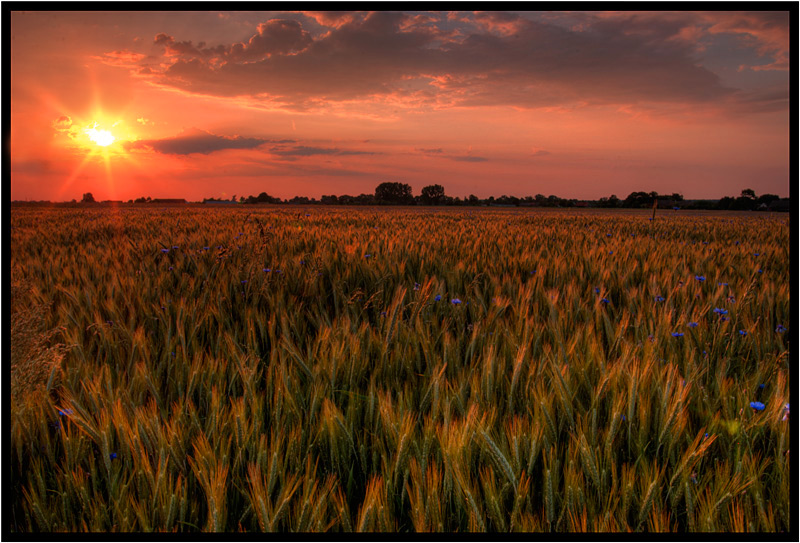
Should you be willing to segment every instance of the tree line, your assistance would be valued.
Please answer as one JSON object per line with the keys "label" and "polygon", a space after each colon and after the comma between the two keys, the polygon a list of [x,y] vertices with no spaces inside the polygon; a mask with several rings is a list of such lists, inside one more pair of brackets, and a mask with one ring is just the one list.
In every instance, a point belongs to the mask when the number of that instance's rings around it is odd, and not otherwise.
{"label": "tree line", "polygon": [[[423,187],[419,195],[414,196],[410,185],[398,182],[385,182],[378,185],[373,194],[347,195],[323,195],[320,199],[297,196],[287,199],[278,198],[262,192],[256,196],[234,196],[230,199],[204,198],[203,203],[247,204],[356,205],[415,205],[438,206],[507,206],[538,207],[589,207],[612,208],[651,208],[655,205],[660,208],[687,209],[789,211],[789,198],[782,198],[774,194],[763,194],[758,197],[753,189],[743,189],[738,197],[727,196],[717,200],[686,200],[680,193],[662,194],[655,192],[634,191],[622,200],[614,194],[595,201],[560,198],[554,195],[545,196],[541,194],[522,197],[503,195],[497,198],[493,196],[483,199],[472,194],[463,198],[449,196],[442,185],[436,184]],[[141,197],[126,203],[185,203],[185,200],[171,199],[152,199],[148,197]],[[96,203],[91,192],[83,194],[81,203]]]}

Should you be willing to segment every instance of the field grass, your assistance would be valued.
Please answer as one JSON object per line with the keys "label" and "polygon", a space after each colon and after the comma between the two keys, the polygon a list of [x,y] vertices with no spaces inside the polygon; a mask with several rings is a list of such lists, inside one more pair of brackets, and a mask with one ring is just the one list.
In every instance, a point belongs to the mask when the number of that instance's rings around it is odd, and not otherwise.
{"label": "field grass", "polygon": [[59,210],[11,209],[12,314],[27,325],[12,327],[12,383],[24,390],[11,398],[10,531],[674,531],[789,531],[791,524],[789,388],[789,220],[787,216],[689,216],[673,212],[649,220],[650,211],[622,215],[493,210],[360,210],[315,208]]}

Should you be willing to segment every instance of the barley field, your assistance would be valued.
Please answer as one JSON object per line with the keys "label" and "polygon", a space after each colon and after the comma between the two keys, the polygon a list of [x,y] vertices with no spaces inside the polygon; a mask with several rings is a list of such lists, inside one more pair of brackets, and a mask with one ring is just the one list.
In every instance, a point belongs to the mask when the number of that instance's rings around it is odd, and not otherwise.
{"label": "barley field", "polygon": [[694,215],[646,210],[624,213],[500,209],[232,208],[11,209],[9,222],[11,410],[7,438],[10,532],[69,531],[471,531],[635,531],[788,532],[792,526],[789,399],[790,269],[789,216],[764,214]]}

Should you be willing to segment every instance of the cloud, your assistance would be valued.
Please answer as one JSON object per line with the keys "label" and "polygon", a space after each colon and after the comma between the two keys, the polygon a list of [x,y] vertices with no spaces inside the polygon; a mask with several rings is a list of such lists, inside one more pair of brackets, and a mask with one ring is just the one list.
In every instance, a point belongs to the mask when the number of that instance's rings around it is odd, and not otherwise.
{"label": "cloud", "polygon": [[175,137],[153,140],[140,140],[128,143],[127,148],[136,149],[148,148],[158,153],[178,155],[201,154],[209,154],[213,152],[228,149],[252,149],[267,143],[276,141],[260,138],[247,138],[236,135],[231,137],[216,135],[197,129],[193,129],[184,132]]}
{"label": "cloud", "polygon": [[325,32],[310,33],[299,20],[272,19],[259,24],[256,33],[242,42],[209,46],[158,33],[154,42],[164,48],[159,62],[141,61],[139,73],[159,84],[194,93],[227,97],[247,97],[296,111],[368,99],[376,103],[385,100],[388,108],[514,105],[520,107],[551,107],[560,105],[709,104],[732,98],[736,90],[724,87],[715,73],[703,67],[698,53],[703,47],[699,38],[729,31],[750,38],[764,55],[775,54],[776,61],[753,69],[776,69],[783,64],[782,50],[788,51],[788,36],[779,32],[781,17],[731,16],[727,18],[686,12],[657,14],[617,13],[527,17],[501,12],[442,14],[304,12],[307,25],[324,25]]}
{"label": "cloud", "polygon": [[535,149],[531,151],[531,156],[536,157],[542,156],[546,156],[551,154],[550,152],[544,149]]}
{"label": "cloud", "polygon": [[464,156],[458,155],[451,155],[445,157],[455,161],[470,162],[484,162],[490,160],[487,158],[478,156],[468,155]]}
{"label": "cloud", "polygon": [[318,155],[334,155],[338,156],[355,155],[373,155],[378,153],[365,151],[351,150],[344,150],[336,148],[325,148],[306,146],[302,146],[284,147],[276,146],[270,149],[270,152],[281,157],[302,157]]}
{"label": "cloud", "polygon": [[415,148],[414,150],[417,152],[424,154],[442,154],[444,149],[440,148]]}

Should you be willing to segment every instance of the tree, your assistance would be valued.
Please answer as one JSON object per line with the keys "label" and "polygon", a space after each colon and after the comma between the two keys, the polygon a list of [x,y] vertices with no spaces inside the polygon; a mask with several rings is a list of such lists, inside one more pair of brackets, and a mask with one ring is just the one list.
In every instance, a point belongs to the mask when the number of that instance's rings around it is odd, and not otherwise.
{"label": "tree", "polygon": [[445,196],[444,187],[438,184],[433,184],[435,185],[424,186],[421,192],[421,199],[423,204],[428,205],[439,205],[444,200]]}
{"label": "tree", "polygon": [[88,192],[83,194],[82,198],[81,203],[95,203],[95,199],[92,194],[91,192]]}
{"label": "tree", "polygon": [[408,204],[414,201],[410,185],[397,182],[384,182],[376,187],[374,196],[377,203],[386,204]]}
{"label": "tree", "polygon": [[473,206],[477,206],[480,205],[480,201],[478,197],[474,194],[470,194],[468,198],[469,205]]}
{"label": "tree", "polygon": [[756,194],[755,194],[754,190],[747,188],[748,189],[743,189],[741,192],[741,197],[743,198],[747,198],[753,200],[757,199],[756,198]]}

